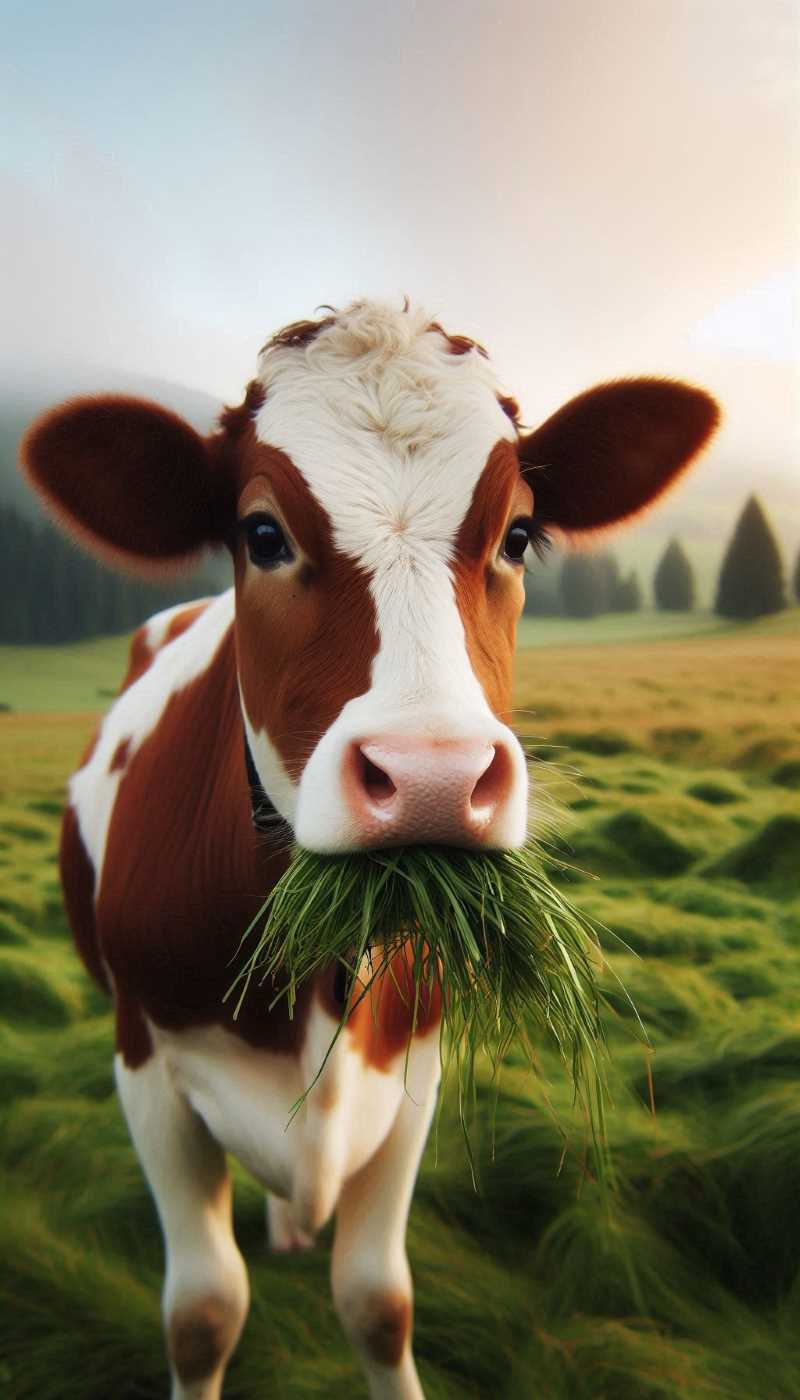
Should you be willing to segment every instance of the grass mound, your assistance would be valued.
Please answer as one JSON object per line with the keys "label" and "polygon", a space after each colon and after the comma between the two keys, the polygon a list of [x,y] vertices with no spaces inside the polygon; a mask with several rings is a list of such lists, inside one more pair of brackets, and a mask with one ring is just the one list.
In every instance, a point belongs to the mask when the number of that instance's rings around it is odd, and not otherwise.
{"label": "grass mound", "polygon": [[562,731],[553,736],[553,744],[570,748],[576,751],[604,757],[615,756],[630,752],[634,746],[626,736],[612,729],[585,732]]}
{"label": "grass mound", "polygon": [[742,800],[742,795],[734,791],[729,787],[713,781],[707,781],[694,784],[687,789],[688,795],[709,805],[716,806],[728,805]]}
{"label": "grass mound", "polygon": [[800,818],[790,814],[783,814],[772,818],[751,838],[727,853],[713,868],[713,873],[737,879],[747,884],[795,885],[800,867]]}
{"label": "grass mound", "polygon": [[341,1029],[351,1009],[388,970],[401,948],[410,956],[410,1037],[435,988],[441,989],[443,1063],[456,1062],[461,1093],[472,1089],[476,1053],[485,1052],[497,1068],[513,1041],[532,1027],[544,1033],[571,1071],[576,1089],[598,1130],[602,1121],[602,1078],[599,1059],[602,1034],[594,972],[598,946],[593,927],[550,882],[533,850],[476,853],[438,847],[416,847],[324,857],[298,848],[285,874],[271,892],[248,933],[264,918],[262,931],[228,995],[238,990],[237,1012],[254,978],[270,987],[270,1006],[285,997],[291,1012],[299,984],[337,960],[345,974]]}
{"label": "grass mound", "polygon": [[653,874],[664,875],[681,874],[692,864],[695,858],[694,854],[648,817],[632,807],[612,817],[605,825],[605,834],[613,843],[621,848],[642,869]]}
{"label": "grass mound", "polygon": [[774,784],[794,790],[800,789],[800,760],[789,760],[779,765],[771,777]]}

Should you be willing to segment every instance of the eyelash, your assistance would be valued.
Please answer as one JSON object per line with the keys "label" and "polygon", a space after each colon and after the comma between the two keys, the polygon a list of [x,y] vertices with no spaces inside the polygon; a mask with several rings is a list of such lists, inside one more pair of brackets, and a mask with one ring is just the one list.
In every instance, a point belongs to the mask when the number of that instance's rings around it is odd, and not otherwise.
{"label": "eyelash", "polygon": [[553,542],[545,523],[534,515],[531,520],[530,537],[530,545],[539,560],[544,559]]}

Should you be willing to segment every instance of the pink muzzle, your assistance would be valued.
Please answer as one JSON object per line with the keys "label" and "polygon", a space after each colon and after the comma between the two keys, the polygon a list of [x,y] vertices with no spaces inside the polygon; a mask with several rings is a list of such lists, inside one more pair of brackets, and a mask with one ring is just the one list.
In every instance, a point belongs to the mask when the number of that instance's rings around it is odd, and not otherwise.
{"label": "pink muzzle", "polygon": [[469,847],[492,845],[492,830],[510,794],[514,779],[513,761],[502,741],[417,739],[400,736],[383,736],[351,744],[345,753],[343,779],[345,797],[359,842],[370,846],[430,843]]}

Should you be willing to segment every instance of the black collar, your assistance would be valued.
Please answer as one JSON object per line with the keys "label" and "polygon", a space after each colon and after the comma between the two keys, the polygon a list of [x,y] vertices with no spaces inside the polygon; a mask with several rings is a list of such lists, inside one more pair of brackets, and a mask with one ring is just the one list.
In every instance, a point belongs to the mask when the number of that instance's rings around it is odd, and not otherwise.
{"label": "black collar", "polygon": [[260,833],[274,833],[277,824],[281,819],[269,797],[262,785],[255,765],[245,730],[244,739],[245,760],[250,796],[251,809],[253,828]]}

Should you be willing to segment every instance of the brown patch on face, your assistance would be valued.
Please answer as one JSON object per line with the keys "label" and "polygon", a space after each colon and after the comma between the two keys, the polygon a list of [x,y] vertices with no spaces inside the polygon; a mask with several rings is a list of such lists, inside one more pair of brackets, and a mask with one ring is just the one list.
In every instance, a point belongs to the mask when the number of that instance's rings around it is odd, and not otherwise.
{"label": "brown patch on face", "polygon": [[[350,1043],[361,1055],[365,1064],[385,1072],[397,1056],[406,1051],[414,1024],[415,1000],[412,953],[406,944],[392,959],[385,971],[362,997],[363,985],[358,983],[351,999],[355,1004],[347,1019],[347,1030]],[[441,1013],[441,993],[438,979],[434,979],[433,985],[421,985],[416,1012],[415,1037],[423,1037],[439,1027]],[[329,1015],[338,1021],[342,1016],[345,982],[339,966],[328,970],[318,984],[319,1000]]]}
{"label": "brown patch on face", "polygon": [[253,833],[231,628],[205,672],[169,698],[158,725],[134,754],[121,781],[110,824],[96,914],[98,941],[120,996],[138,1006],[156,1026],[174,1030],[218,1023],[254,1046],[288,1054],[296,1053],[302,1041],[312,990],[303,987],[291,1020],[282,1001],[271,1013],[268,1009],[273,993],[269,987],[252,987],[237,1020],[233,1019],[234,1001],[222,1001],[236,974],[235,958],[242,936],[288,861]]}
{"label": "brown patch on face", "polygon": [[465,630],[467,649],[472,668],[494,713],[507,718],[511,710],[513,667],[517,623],[524,604],[524,590],[520,568],[497,560],[504,533],[511,521],[518,516],[531,516],[533,495],[519,474],[518,460],[512,444],[501,440],[492,450],[474,492],[472,502],[457,536],[454,568],[456,600]]}
{"label": "brown patch on face", "polygon": [[127,763],[132,739],[129,737],[120,742],[115,749],[108,771],[113,773],[124,769]]}
{"label": "brown patch on face", "polygon": [[108,994],[111,990],[100,953],[96,929],[94,899],[95,873],[82,839],[75,810],[69,805],[65,810],[62,822],[59,857],[61,878],[66,911],[78,953],[94,981]]}
{"label": "brown patch on face", "polygon": [[115,1014],[116,1048],[121,1055],[127,1068],[135,1070],[148,1061],[153,1052],[153,1046],[151,1034],[139,1003],[117,987],[115,991]]}
{"label": "brown patch on face", "polygon": [[400,1362],[411,1332],[412,1316],[412,1306],[408,1297],[396,1291],[380,1290],[368,1295],[361,1303],[351,1326],[371,1359],[377,1363],[389,1367],[396,1367]]}
{"label": "brown patch on face", "polygon": [[175,1311],[169,1319],[168,1332],[168,1348],[173,1367],[179,1380],[185,1385],[203,1381],[215,1372],[234,1347],[241,1327],[239,1312],[223,1299],[209,1297],[194,1301]]}
{"label": "brown patch on face", "polygon": [[235,559],[237,602],[236,631],[237,659],[246,712],[255,730],[267,732],[291,778],[298,780],[310,754],[348,700],[369,689],[372,661],[379,647],[374,610],[366,574],[334,547],[329,519],[289,457],[253,440],[243,456],[239,518],[274,501],[275,510],[305,558],[273,569],[260,570],[249,561],[244,537],[238,541]]}

